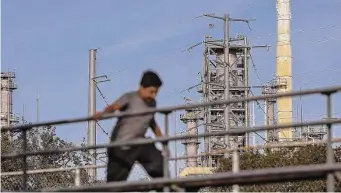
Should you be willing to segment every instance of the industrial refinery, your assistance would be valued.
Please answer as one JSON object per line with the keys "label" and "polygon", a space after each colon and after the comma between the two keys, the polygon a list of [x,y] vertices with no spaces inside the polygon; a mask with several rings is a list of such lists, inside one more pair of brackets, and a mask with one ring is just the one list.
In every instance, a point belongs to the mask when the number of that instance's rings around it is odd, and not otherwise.
{"label": "industrial refinery", "polygon": [[[166,141],[176,140],[174,158],[167,157],[163,148],[163,174],[165,178],[160,181],[163,185],[153,187],[163,187],[165,192],[170,191],[169,184],[174,182],[183,185],[181,180],[198,187],[189,177],[206,177],[215,175],[214,170],[219,167],[219,160],[226,158],[231,159],[232,174],[240,172],[239,157],[245,154],[246,150],[254,148],[258,145],[267,146],[277,146],[271,151],[277,153],[276,148],[282,146],[295,143],[322,143],[326,139],[328,144],[332,143],[331,125],[341,123],[340,119],[333,118],[330,96],[339,91],[340,87],[318,93],[327,97],[327,116],[314,124],[304,124],[302,107],[296,118],[293,102],[293,96],[302,96],[286,94],[293,92],[293,68],[291,36],[291,0],[277,0],[276,8],[272,5],[272,9],[276,9],[277,19],[276,45],[254,44],[246,33],[232,33],[231,25],[249,25],[252,19],[236,18],[233,14],[227,13],[221,15],[214,13],[207,13],[198,17],[213,19],[224,24],[222,28],[215,28],[220,33],[205,34],[201,42],[190,48],[199,47],[201,56],[201,63],[194,63],[201,68],[199,82],[187,90],[193,90],[199,97],[195,99],[185,97],[181,108],[161,111],[155,111],[165,117],[163,127],[166,137],[172,137],[178,139],[166,139]],[[99,148],[93,146],[99,145],[98,133],[105,133],[106,137],[110,138],[111,128],[106,128],[101,125],[98,120],[92,117],[100,107],[96,106],[98,98],[103,99],[108,107],[110,105],[98,84],[111,81],[107,75],[99,74],[97,69],[97,52],[101,48],[91,48],[89,52],[88,74],[86,86],[88,93],[87,118],[63,120],[50,125],[65,124],[83,121],[89,123],[81,129],[87,129],[87,145],[92,147],[75,147],[79,151],[86,151],[87,164],[75,166],[71,169],[59,168],[44,168],[37,171],[30,170],[30,174],[40,174],[52,172],[71,171],[74,181],[74,186],[68,181],[64,187],[82,188],[81,172],[86,169],[87,184],[96,184],[99,180],[99,169],[106,168],[107,151],[97,150],[107,148],[103,145]],[[12,93],[17,89],[16,72],[7,72],[1,71],[1,129],[6,130],[6,135],[2,134],[1,139],[7,136],[10,142],[14,140],[12,127],[19,129],[25,128],[22,133],[26,140],[26,127],[20,125],[20,118],[14,111],[13,105],[15,101]],[[250,77],[253,60],[251,54],[255,49],[266,50],[271,49],[276,50],[276,64],[270,63],[277,68],[266,84],[256,85]],[[22,175],[24,191],[29,185],[26,155],[23,155],[25,161],[23,172],[13,171],[6,171],[3,176],[8,177]],[[264,129],[249,131],[256,128],[255,106],[262,110],[262,117],[257,117],[258,121],[264,119]],[[149,189],[148,182],[153,180],[148,177],[143,177],[142,181],[136,183],[140,190]],[[331,147],[328,147],[326,165],[334,163]],[[176,114],[175,128],[169,127],[169,116],[172,112]],[[332,184],[334,179],[329,173],[322,173],[327,176],[328,190],[333,190]],[[258,101],[248,98],[256,97],[251,89],[257,89],[263,98]],[[39,129],[39,99],[36,108],[38,126],[34,127]],[[177,120],[182,122],[180,133],[176,133]],[[236,184],[230,184],[234,192],[238,192],[240,186]],[[2,153],[7,159],[19,155],[8,153]],[[201,187],[220,184],[213,179],[211,184],[202,185]],[[184,150],[184,154],[180,156],[176,150],[180,147]],[[71,144],[69,149],[56,150],[56,152],[71,152]],[[124,185],[114,185],[120,191],[124,191]],[[171,161],[174,161],[174,172],[169,170]],[[255,144],[258,137],[262,138],[263,144]],[[221,178],[228,182],[233,177],[225,176]],[[170,173],[175,174],[174,179],[170,178]],[[222,34],[223,38],[212,34]],[[48,154],[39,149],[38,153],[31,155],[39,155],[39,151]],[[282,97],[275,96],[283,94],[288,96]],[[158,142],[165,142],[156,139],[153,143]],[[27,124],[22,117],[22,124]],[[214,28],[212,24],[208,24],[210,28]],[[237,132],[238,127],[244,129]],[[169,133],[173,129],[175,135]],[[192,139],[187,135],[196,136]],[[317,94],[310,90],[310,94]],[[215,105],[206,105],[213,102]],[[173,182],[164,182],[165,179]],[[256,132],[264,132],[260,135]]]}

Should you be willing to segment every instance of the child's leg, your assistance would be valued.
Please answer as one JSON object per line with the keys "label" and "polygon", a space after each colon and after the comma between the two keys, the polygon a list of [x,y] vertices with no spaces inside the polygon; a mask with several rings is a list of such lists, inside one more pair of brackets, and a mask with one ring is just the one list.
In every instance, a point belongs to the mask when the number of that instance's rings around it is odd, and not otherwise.
{"label": "child's leg", "polygon": [[[154,144],[148,144],[140,147],[140,149],[141,149],[139,153],[138,160],[140,163],[145,169],[150,176],[154,178],[163,177],[163,159],[162,152],[156,148]],[[184,188],[186,192],[198,192],[200,188]],[[161,187],[161,189],[154,190],[158,192],[160,192],[164,191]],[[176,189],[183,189],[179,187],[175,185],[174,185]],[[174,191],[173,187],[172,186],[171,191],[173,190]]]}
{"label": "child's leg", "polygon": [[[139,154],[138,159],[139,163],[143,166],[148,174],[153,178],[159,178],[163,177],[163,157],[161,151],[160,151],[156,148],[154,144],[147,144],[139,147]],[[156,189],[153,191],[162,192],[163,190],[161,187],[160,189]]]}
{"label": "child's leg", "polygon": [[160,151],[156,148],[154,144],[148,144],[140,146],[139,151],[139,155],[137,160],[139,161],[139,162],[145,169],[150,176],[154,178],[163,177],[163,157],[161,151]]}
{"label": "child's leg", "polygon": [[108,154],[107,175],[107,182],[121,181],[125,181],[128,177],[131,169],[134,163],[134,162],[129,155],[130,154],[129,150],[122,150],[118,147],[114,148],[108,148]]}

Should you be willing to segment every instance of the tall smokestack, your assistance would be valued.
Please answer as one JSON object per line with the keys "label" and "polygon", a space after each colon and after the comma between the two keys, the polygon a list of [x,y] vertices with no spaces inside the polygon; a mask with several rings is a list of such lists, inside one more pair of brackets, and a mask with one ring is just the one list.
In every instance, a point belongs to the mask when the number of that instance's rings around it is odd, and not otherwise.
{"label": "tall smokestack", "polygon": [[[290,0],[277,0],[277,20],[278,28],[277,56],[276,60],[277,65],[277,83],[279,87],[278,92],[287,92],[292,90],[292,66],[291,43],[290,31],[291,19],[291,15]],[[292,97],[287,97],[285,98],[279,98],[277,102],[278,112],[278,124],[292,123]],[[293,132],[293,128],[287,128],[279,130],[279,140],[282,141],[288,139],[292,139]]]}

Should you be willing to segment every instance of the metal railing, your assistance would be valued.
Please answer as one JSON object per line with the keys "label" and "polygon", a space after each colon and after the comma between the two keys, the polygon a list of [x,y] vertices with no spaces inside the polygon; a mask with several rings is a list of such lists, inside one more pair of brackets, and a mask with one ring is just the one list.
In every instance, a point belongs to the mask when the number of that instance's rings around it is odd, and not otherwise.
{"label": "metal railing", "polygon": [[[27,190],[27,175],[33,172],[27,170],[27,156],[54,154],[65,152],[114,147],[125,145],[137,145],[193,138],[213,136],[221,136],[235,134],[247,133],[259,131],[313,125],[327,125],[327,140],[322,142],[327,144],[327,164],[319,165],[265,169],[250,171],[239,171],[239,155],[237,152],[238,148],[229,149],[225,152],[233,152],[233,168],[236,168],[237,173],[220,173],[198,178],[196,177],[189,177],[182,179],[171,179],[169,175],[169,160],[190,158],[189,157],[171,158],[164,156],[164,178],[156,179],[151,181],[126,183],[127,182],[113,182],[105,184],[79,187],[79,181],[75,180],[76,187],[64,189],[51,189],[51,191],[104,191],[109,189],[112,191],[122,191],[151,190],[164,187],[165,192],[169,190],[169,186],[175,184],[184,187],[197,187],[227,185],[234,185],[234,191],[239,191],[238,184],[249,184],[289,180],[313,178],[327,176],[327,191],[333,192],[335,187],[334,180],[334,173],[341,170],[341,164],[334,164],[332,143],[341,141],[337,139],[332,140],[332,124],[341,124],[341,118],[332,119],[332,103],[331,96],[336,92],[341,91],[341,86],[331,87],[307,90],[297,91],[264,96],[258,96],[240,99],[232,99],[228,101],[219,101],[189,105],[185,105],[155,109],[143,112],[129,113],[121,113],[117,115],[111,114],[104,115],[102,119],[106,119],[127,116],[134,116],[160,112],[165,115],[165,136],[158,138],[119,142],[83,147],[68,148],[27,152],[27,131],[35,127],[40,127],[48,125],[56,125],[74,123],[94,120],[90,117],[80,118],[38,123],[36,124],[14,126],[1,128],[1,132],[7,131],[16,132],[22,132],[23,138],[23,152],[19,153],[15,152],[1,155],[1,159],[17,158],[20,157],[23,159],[22,171],[23,183],[23,189]],[[168,116],[172,111],[210,106],[215,105],[228,105],[233,103],[260,100],[264,100],[268,98],[274,98],[300,96],[312,94],[322,94],[326,96],[327,100],[326,108],[327,116],[326,120],[287,124],[273,126],[243,127],[232,127],[225,131],[210,133],[205,133],[196,135],[168,136],[169,125]],[[99,167],[97,166],[85,166],[89,168]],[[295,144],[285,144],[288,146],[295,146]],[[280,147],[286,145],[282,144],[276,144]],[[80,167],[75,169],[67,169],[77,171]],[[4,176],[3,172],[0,176]],[[244,178],[248,178],[247,182]],[[4,175],[11,175],[9,173]]]}
{"label": "metal railing", "polygon": [[[238,151],[256,150],[260,149],[269,148],[292,147],[299,147],[309,145],[316,145],[325,144],[328,142],[325,140],[321,141],[316,141],[298,142],[294,142],[282,144],[271,144],[252,146],[227,149],[219,150],[220,151],[215,151],[211,153],[202,153],[198,155],[194,156],[185,156],[175,157],[169,158],[170,161],[175,160],[193,158],[201,157],[211,155],[220,155],[226,153],[232,152],[237,150]],[[81,184],[80,178],[81,178],[80,174],[80,170],[83,169],[97,169],[104,168],[107,166],[105,165],[86,165],[84,166],[75,167],[55,168],[41,169],[29,170],[28,169],[27,174],[36,174],[51,173],[65,171],[74,171],[75,175],[74,182],[74,186],[80,186]],[[17,171],[13,172],[6,172],[0,173],[1,178],[2,177],[7,176],[14,176],[23,175],[23,171]],[[334,143],[339,143],[341,142],[341,138],[335,138],[331,141]]]}

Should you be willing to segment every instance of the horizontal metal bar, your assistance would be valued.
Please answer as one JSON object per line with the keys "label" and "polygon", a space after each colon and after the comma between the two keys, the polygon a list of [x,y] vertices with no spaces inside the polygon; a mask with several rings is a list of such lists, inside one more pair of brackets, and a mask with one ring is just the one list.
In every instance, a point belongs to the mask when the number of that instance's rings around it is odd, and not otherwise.
{"label": "horizontal metal bar", "polygon": [[327,174],[332,172],[341,171],[341,164],[333,164],[329,165],[323,164],[318,165],[300,166],[291,167],[273,168],[244,171],[237,173],[226,172],[209,175],[193,177],[166,179],[158,178],[151,181],[140,181],[128,182],[124,181],[120,182],[113,182],[104,184],[88,186],[57,189],[44,189],[41,191],[60,192],[80,192],[103,191],[119,192],[130,191],[146,191],[159,189],[165,186],[173,185],[177,185],[181,187],[188,187],[197,188],[211,186],[230,185],[237,184],[241,185],[252,184],[278,182],[293,180],[302,180],[313,179],[323,177]]}
{"label": "horizontal metal bar", "polygon": [[[60,172],[73,170],[80,169],[87,169],[100,168],[104,168],[108,165],[87,165],[83,166],[75,167],[55,168],[40,169],[32,170],[27,170],[27,174],[32,174],[47,173]],[[23,173],[23,171],[17,171],[13,172],[8,172],[0,173],[1,178],[2,177],[7,176],[11,176],[22,175]]]}
{"label": "horizontal metal bar", "polygon": [[[321,141],[317,141],[303,142],[294,142],[282,144],[270,144],[253,146],[243,147],[234,148],[218,150],[211,153],[202,153],[198,155],[194,156],[185,156],[173,157],[169,159],[170,161],[174,160],[178,160],[191,158],[195,158],[207,156],[212,155],[218,155],[235,151],[236,150],[242,150],[246,151],[249,150],[253,150],[269,148],[291,147],[298,147],[310,145],[316,145],[325,144],[328,142],[325,140]],[[341,138],[336,138],[332,140],[332,144],[333,143],[341,142]]]}
{"label": "horizontal metal bar", "polygon": [[[163,113],[168,113],[177,110],[196,108],[216,105],[220,105],[236,103],[240,102],[249,101],[264,100],[270,98],[278,98],[292,96],[301,96],[313,94],[324,93],[331,93],[341,91],[341,86],[335,86],[331,87],[327,87],[315,89],[297,91],[281,93],[273,94],[275,95],[256,96],[245,98],[237,99],[225,100],[195,104],[187,105],[180,105],[176,106],[153,109],[147,111],[130,113],[126,112],[118,113],[119,114],[114,113],[110,113],[105,115],[98,120],[102,120],[117,117],[142,115],[154,113],[158,112]],[[91,117],[82,118],[65,119],[61,120],[43,122],[32,124],[27,124],[10,127],[2,127],[1,129],[2,133],[4,131],[10,130],[14,132],[18,132],[22,129],[29,128],[46,126],[47,125],[56,125],[81,122],[95,120]]]}
{"label": "horizontal metal bar", "polygon": [[[297,147],[309,145],[316,145],[325,144],[326,142],[324,139],[323,141],[319,141],[299,142],[295,142],[283,144],[269,144],[253,146],[234,148],[230,149],[226,149],[219,151],[215,151],[211,153],[203,153],[196,156],[185,156],[175,157],[169,158],[170,161],[175,160],[193,158],[201,157],[211,155],[219,155],[219,154],[231,152],[235,150],[252,150],[269,148],[290,147]],[[28,170],[27,173],[28,174],[46,173],[53,172],[65,171],[78,169],[99,168],[104,168],[107,166],[105,165],[88,165],[84,166],[75,167],[57,168],[39,169],[35,170]],[[21,171],[17,171],[13,172],[8,172],[0,173],[0,176],[8,176],[21,175],[24,173]],[[341,142],[341,138],[335,138],[331,140],[333,144],[334,143]]]}
{"label": "horizontal metal bar", "polygon": [[15,153],[5,154],[1,155],[1,160],[15,157],[24,156],[29,156],[49,154],[53,154],[73,151],[77,151],[91,149],[97,149],[110,147],[114,147],[126,145],[133,146],[137,145],[148,144],[158,142],[162,142],[194,138],[213,136],[220,136],[236,134],[241,134],[247,132],[254,132],[264,130],[268,130],[285,128],[294,127],[299,127],[309,125],[313,126],[314,125],[337,124],[341,124],[341,119],[336,119],[306,122],[290,124],[286,124],[271,126],[263,126],[246,128],[240,127],[232,127],[230,131],[226,131],[206,133],[195,135],[172,136],[166,137],[161,137],[153,139],[144,139],[129,141],[117,141],[109,144],[105,144],[89,146],[84,147],[68,148],[48,150],[43,150],[28,152],[20,153]]}
{"label": "horizontal metal bar", "polygon": [[217,16],[214,14],[203,14],[203,16],[214,18],[218,19],[225,20],[225,17]]}

